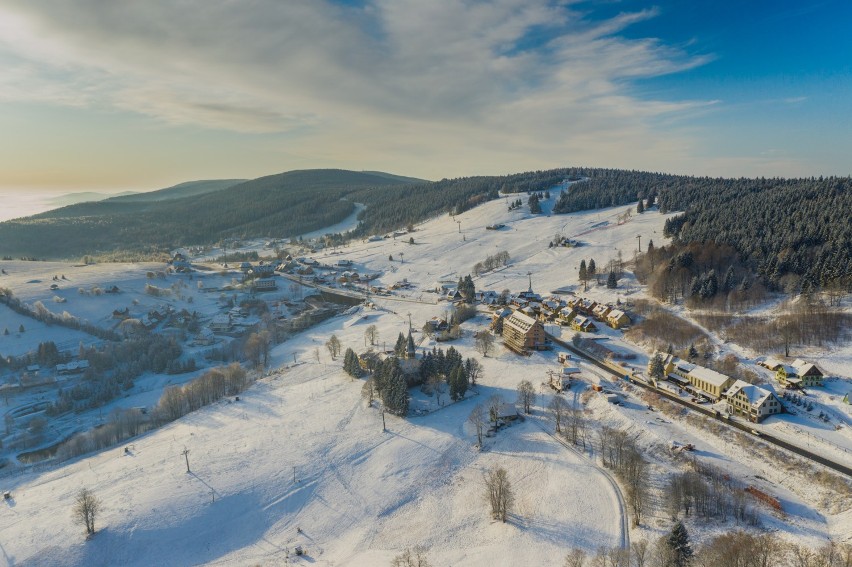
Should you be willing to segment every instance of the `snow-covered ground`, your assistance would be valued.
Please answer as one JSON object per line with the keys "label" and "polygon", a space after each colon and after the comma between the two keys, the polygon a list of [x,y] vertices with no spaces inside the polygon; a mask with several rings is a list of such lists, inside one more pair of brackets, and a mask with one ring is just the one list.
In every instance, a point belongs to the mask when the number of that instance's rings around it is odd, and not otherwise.
{"label": "snow-covered ground", "polygon": [[[366,327],[377,325],[380,344],[392,345],[412,320],[419,351],[436,345],[416,332],[425,321],[447,310],[432,291],[440,280],[458,280],[488,256],[506,250],[511,265],[474,279],[478,289],[521,291],[531,285],[536,292],[577,291],[579,261],[593,258],[601,270],[619,254],[630,261],[639,240],[661,246],[664,217],[653,210],[618,224],[625,207],[567,215],[547,215],[556,195],[533,217],[525,208],[509,212],[503,199],[490,202],[455,217],[443,216],[417,226],[413,234],[377,242],[362,242],[313,255],[326,264],[349,258],[360,273],[381,273],[374,285],[388,287],[405,278],[414,287],[390,298],[374,297],[376,309],[359,310],[323,323],[272,349],[272,373],[239,398],[217,403],[113,449],[57,467],[0,476],[0,489],[11,490],[13,498],[0,506],[0,565],[284,565],[297,544],[304,547],[308,558],[288,560],[323,565],[385,565],[405,547],[424,546],[433,565],[558,565],[572,546],[591,552],[624,543],[624,513],[616,489],[594,460],[562,445],[549,434],[554,429],[545,409],[553,394],[542,389],[528,419],[498,432],[477,452],[474,432],[466,420],[472,408],[496,393],[513,403],[518,382],[526,378],[538,387],[557,366],[552,351],[521,358],[499,346],[485,359],[476,353],[472,336],[487,321],[482,315],[464,324],[462,339],[438,346],[480,358],[485,370],[474,395],[422,416],[403,419],[387,416],[387,431],[382,431],[381,413],[361,399],[361,381],[350,379],[323,346],[332,333],[346,347],[364,351]],[[738,479],[761,487],[781,500],[788,515],[783,519],[763,509],[762,522],[788,539],[816,545],[831,537],[843,541],[852,535],[849,503],[829,492],[797,471],[778,468],[732,435],[715,435],[691,423],[649,410],[639,391],[623,390],[625,403],[617,408],[598,395],[591,395],[586,409],[593,422],[626,428],[635,434],[651,460],[659,486],[667,471],[683,469],[667,452],[670,440],[695,443],[697,459],[719,466]],[[8,273],[0,282],[28,302],[40,300],[104,325],[115,308],[145,311],[157,301],[140,291],[152,266],[127,264],[80,267],[4,261]],[[481,475],[496,465],[506,468],[516,493],[515,510],[506,524],[490,520]],[[75,492],[85,485],[104,501],[96,535],[87,542],[69,512]],[[769,419],[765,426],[801,439],[828,429],[800,414]],[[584,294],[599,301],[629,301],[645,293],[628,275],[614,291],[595,284]],[[199,292],[192,281],[171,302],[212,315],[219,295]],[[671,526],[667,511],[659,506],[641,527],[629,530],[632,540],[657,537]],[[848,379],[833,380],[814,398],[839,412]],[[698,541],[731,528],[733,524],[691,522],[690,531]],[[67,304],[48,303],[55,293],[48,289],[56,272],[68,276]],[[81,296],[76,288],[114,284],[127,291],[115,296]],[[587,391],[591,382],[619,386],[584,364],[578,391]],[[849,347],[822,353],[825,367],[851,356]],[[557,233],[583,242],[577,248],[547,247]],[[612,330],[599,333],[619,348],[637,350]],[[202,277],[221,285],[228,277],[212,273]],[[643,368],[648,356],[641,354],[631,365]],[[495,222],[507,225],[501,231],[484,229]],[[191,473],[187,473],[183,450],[188,448]],[[845,440],[846,427],[832,433]]]}

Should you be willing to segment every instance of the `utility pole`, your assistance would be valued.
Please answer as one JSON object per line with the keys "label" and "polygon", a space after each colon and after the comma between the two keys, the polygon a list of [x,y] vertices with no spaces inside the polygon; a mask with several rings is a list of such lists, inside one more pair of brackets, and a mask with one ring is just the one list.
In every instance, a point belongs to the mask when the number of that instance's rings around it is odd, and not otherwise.
{"label": "utility pole", "polygon": [[636,237],[638,240],[638,249],[641,254],[641,235],[637,235]]}
{"label": "utility pole", "polygon": [[188,455],[190,451],[185,447],[181,454],[185,457],[186,463],[186,473],[191,473],[188,459]]}
{"label": "utility pole", "polygon": [[383,406],[382,411],[382,416],[383,428],[383,432],[387,431],[386,430],[385,414],[385,410]]}
{"label": "utility pole", "polygon": [[407,315],[409,319],[409,331],[413,330],[412,329],[411,313],[409,312]]}
{"label": "utility pole", "polygon": [[458,221],[454,221],[458,224],[458,230],[460,234],[461,232],[460,228],[461,222],[460,220],[456,220]]}

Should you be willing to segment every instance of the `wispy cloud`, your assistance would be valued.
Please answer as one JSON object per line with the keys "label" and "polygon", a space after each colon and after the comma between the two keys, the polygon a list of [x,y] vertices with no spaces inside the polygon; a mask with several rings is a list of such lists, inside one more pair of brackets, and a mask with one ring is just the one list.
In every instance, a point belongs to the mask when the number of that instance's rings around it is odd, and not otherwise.
{"label": "wispy cloud", "polygon": [[[605,20],[593,20],[564,4],[545,0],[496,0],[472,3],[459,0],[375,0],[355,7],[314,0],[232,2],[221,0],[149,1],[124,3],[95,0],[6,0],[0,10],[0,61],[9,71],[0,78],[0,100],[41,100],[61,105],[107,107],[144,114],[162,122],[246,133],[289,133],[296,137],[305,152],[341,165],[371,156],[362,166],[375,162],[375,156],[398,155],[402,166],[427,158],[441,159],[447,172],[462,171],[475,162],[483,169],[524,152],[524,166],[606,162],[631,166],[661,150],[677,154],[685,144],[654,130],[656,120],[701,110],[709,101],[645,100],[631,94],[631,81],[687,70],[706,63],[709,58],[693,56],[653,39],[629,39],[619,34],[631,24],[657,16],[655,9],[624,14]],[[422,168],[408,166],[405,171],[423,172]]]}

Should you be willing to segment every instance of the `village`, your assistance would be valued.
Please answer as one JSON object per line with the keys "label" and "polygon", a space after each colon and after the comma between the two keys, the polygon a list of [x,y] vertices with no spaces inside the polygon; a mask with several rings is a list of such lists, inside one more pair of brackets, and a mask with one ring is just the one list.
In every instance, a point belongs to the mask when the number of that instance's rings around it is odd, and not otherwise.
{"label": "village", "polygon": [[[799,455],[785,467],[753,460],[774,438],[847,467],[852,466],[845,355],[749,353],[717,340],[714,352],[679,344],[669,352],[634,342],[628,333],[643,321],[643,288],[625,268],[610,288],[606,271],[585,280],[578,277],[580,261],[607,266],[638,233],[658,240],[663,215],[652,211],[626,221],[622,209],[559,217],[533,214],[497,201],[465,213],[344,246],[324,246],[321,239],[290,243],[248,241],[222,249],[176,250],[169,264],[68,265],[7,261],[1,283],[37,315],[36,303],[59,306],[81,322],[73,329],[1,307],[11,334],[0,337],[0,352],[17,360],[2,371],[8,430],[2,445],[7,464],[0,472],[17,516],[36,520],[65,514],[50,498],[58,484],[39,481],[40,471],[66,468],[112,500],[127,487],[116,478],[143,484],[146,477],[192,515],[211,513],[221,521],[245,504],[246,535],[194,535],[192,525],[174,524],[174,537],[195,541],[193,561],[244,561],[261,537],[277,543],[262,556],[283,560],[297,545],[319,562],[382,562],[400,552],[399,532],[407,526],[428,526],[405,535],[402,546],[429,545],[432,556],[451,565],[465,547],[436,520],[445,506],[452,510],[451,526],[477,526],[471,550],[480,565],[506,555],[528,560],[519,550],[534,547],[540,564],[578,544],[592,551],[659,536],[671,527],[667,511],[659,510],[633,527],[619,482],[608,480],[597,448],[599,431],[626,430],[650,463],[652,492],[661,500],[665,477],[699,466],[716,467],[754,497],[749,507],[764,526],[815,546],[845,533],[845,494],[828,505],[831,484],[801,482],[802,475],[833,478]],[[116,410],[155,415],[162,393],[172,387],[186,388],[210,370],[237,360],[251,373],[253,386],[111,448],[59,464],[48,449],[58,440],[107,424]],[[159,372],[147,367],[113,398],[91,408],[83,399],[55,417],[45,413],[58,394],[91,381],[96,354],[110,341],[85,331],[84,323],[126,338],[180,346]],[[503,533],[482,514],[480,469],[506,465],[516,483],[525,478],[513,532]],[[397,415],[367,385],[383,365],[399,367],[407,389],[405,411]],[[160,498],[146,487],[131,498],[132,513],[112,510],[103,519],[118,533],[129,533],[129,521],[153,526],[152,509]],[[144,532],[92,549],[127,560],[150,540]],[[464,388],[422,367],[449,357],[466,367]],[[2,518],[0,532],[11,548],[38,557],[15,526]],[[582,418],[571,422],[571,435],[555,432],[553,408],[563,406]],[[694,519],[689,528],[698,540],[730,525],[714,519],[709,526]],[[709,366],[733,351],[739,356],[736,372],[729,375]],[[38,359],[41,329],[60,355]],[[481,405],[486,417],[481,441],[468,418]],[[185,464],[209,486],[183,476],[184,446],[192,455]],[[257,352],[245,349],[253,335],[269,341]],[[553,534],[542,540],[537,522],[555,525]],[[50,528],[71,542],[73,526]],[[231,457],[255,463],[249,476]],[[343,354],[350,349],[358,359],[355,371]],[[523,382],[530,382],[533,396],[519,394]],[[55,273],[67,276],[51,290]],[[353,526],[375,526],[368,535]],[[257,260],[233,259],[256,252]],[[74,544],[71,553],[92,553]],[[324,507],[342,498],[346,506]]]}

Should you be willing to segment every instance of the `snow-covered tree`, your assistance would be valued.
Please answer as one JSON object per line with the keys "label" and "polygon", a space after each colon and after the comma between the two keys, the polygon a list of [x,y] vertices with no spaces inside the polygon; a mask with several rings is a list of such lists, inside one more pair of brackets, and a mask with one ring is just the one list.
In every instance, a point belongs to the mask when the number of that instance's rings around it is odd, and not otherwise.
{"label": "snow-covered tree", "polygon": [[95,521],[102,507],[102,502],[94,493],[87,488],[81,488],[76,495],[72,512],[74,517],[78,523],[84,525],[88,537],[95,533]]}
{"label": "snow-covered tree", "polygon": [[691,561],[693,553],[688,532],[682,522],[678,521],[673,528],[668,537],[667,544],[673,553],[672,562],[672,567],[686,567]]}
{"label": "snow-covered tree", "polygon": [[534,403],[536,396],[535,390],[533,384],[528,380],[523,380],[518,385],[518,401],[523,407],[525,413],[529,414],[531,404]]}

